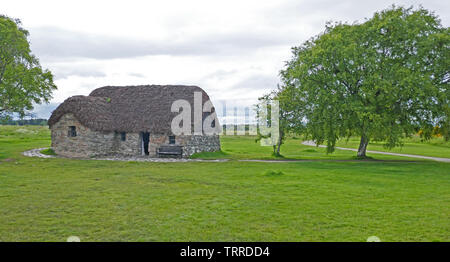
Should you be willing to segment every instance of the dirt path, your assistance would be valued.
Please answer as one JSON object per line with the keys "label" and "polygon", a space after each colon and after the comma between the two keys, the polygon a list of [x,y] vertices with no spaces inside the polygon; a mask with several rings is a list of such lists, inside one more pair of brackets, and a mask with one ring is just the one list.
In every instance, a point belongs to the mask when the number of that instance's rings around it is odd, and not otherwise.
{"label": "dirt path", "polygon": [[[442,162],[450,162],[450,158],[443,158],[426,156],[416,155],[407,154],[395,153],[388,152],[378,151],[367,150],[368,153],[370,153],[388,155],[398,156],[415,158],[426,159]],[[301,143],[304,145],[311,146],[316,146],[316,144],[312,141],[305,141]],[[336,147],[336,149],[343,150],[353,151],[357,152],[357,149],[350,148]],[[319,145],[319,147],[323,148],[327,146],[323,145]]]}

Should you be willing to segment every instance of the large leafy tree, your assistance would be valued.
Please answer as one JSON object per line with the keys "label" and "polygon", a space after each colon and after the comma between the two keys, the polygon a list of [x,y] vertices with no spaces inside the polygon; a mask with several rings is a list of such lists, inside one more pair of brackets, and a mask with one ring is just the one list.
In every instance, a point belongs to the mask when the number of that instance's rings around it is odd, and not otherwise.
{"label": "large leafy tree", "polygon": [[443,28],[438,18],[431,12],[422,8],[416,9],[391,6],[391,8],[375,13],[373,17],[363,23],[348,24],[342,23],[328,23],[324,33],[307,41],[300,46],[293,48],[293,57],[281,72],[286,92],[295,93],[291,98],[295,101],[297,114],[303,117],[295,121],[305,121],[307,135],[319,144],[326,142],[328,151],[333,153],[337,139],[358,135],[361,139],[357,156],[366,157],[366,149],[370,140],[385,141],[385,146],[389,148],[401,145],[401,139],[422,129],[426,139],[430,136],[433,126],[440,125],[448,140],[449,120],[449,58],[450,36],[448,28]]}
{"label": "large leafy tree", "polygon": [[53,77],[50,71],[42,69],[37,58],[31,53],[30,46],[27,38],[29,34],[26,30],[22,28],[19,20],[0,15],[0,118],[5,118],[13,113],[17,113],[21,116],[25,115],[26,111],[33,109],[33,103],[39,104],[43,102],[48,102],[51,97],[52,91],[56,89],[56,85],[53,82]]}

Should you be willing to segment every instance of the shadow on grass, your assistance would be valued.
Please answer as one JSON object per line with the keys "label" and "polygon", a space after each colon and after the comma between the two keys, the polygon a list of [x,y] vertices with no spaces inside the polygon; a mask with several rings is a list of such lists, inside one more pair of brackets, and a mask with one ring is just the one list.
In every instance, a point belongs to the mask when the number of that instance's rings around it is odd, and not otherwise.
{"label": "shadow on grass", "polygon": [[270,170],[268,170],[263,173],[266,176],[273,177],[275,177],[280,176],[285,174],[283,172],[278,170],[279,171]]}
{"label": "shadow on grass", "polygon": [[192,159],[227,159],[231,158],[231,155],[227,153],[220,150],[221,151],[211,152],[203,152],[195,153],[189,157]]}

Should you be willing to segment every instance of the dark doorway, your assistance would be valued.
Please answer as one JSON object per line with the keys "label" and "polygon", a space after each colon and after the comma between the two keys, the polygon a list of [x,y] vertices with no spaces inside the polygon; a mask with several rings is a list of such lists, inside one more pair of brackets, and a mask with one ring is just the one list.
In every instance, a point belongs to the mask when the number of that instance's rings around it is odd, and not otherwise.
{"label": "dark doorway", "polygon": [[149,155],[149,133],[147,132],[143,132],[142,135],[143,151],[145,155]]}

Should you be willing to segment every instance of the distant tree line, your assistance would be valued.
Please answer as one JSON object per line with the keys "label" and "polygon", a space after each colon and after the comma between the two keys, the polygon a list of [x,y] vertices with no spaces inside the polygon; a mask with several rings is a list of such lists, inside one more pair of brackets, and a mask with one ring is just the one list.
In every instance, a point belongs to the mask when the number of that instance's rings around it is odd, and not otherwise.
{"label": "distant tree line", "polygon": [[21,126],[26,125],[35,125],[46,126],[47,124],[47,119],[43,119],[39,118],[37,119],[18,120],[7,119],[1,120],[0,119],[0,124],[3,125],[17,125]]}

